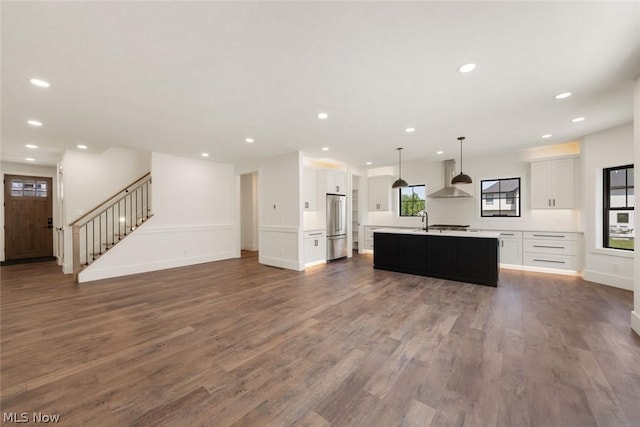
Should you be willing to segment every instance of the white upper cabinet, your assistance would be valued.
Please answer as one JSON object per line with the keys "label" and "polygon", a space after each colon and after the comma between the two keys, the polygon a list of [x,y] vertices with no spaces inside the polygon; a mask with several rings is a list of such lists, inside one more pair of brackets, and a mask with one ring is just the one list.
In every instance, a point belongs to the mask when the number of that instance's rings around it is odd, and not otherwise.
{"label": "white upper cabinet", "polygon": [[303,210],[308,211],[317,211],[317,170],[310,168],[304,168],[303,179]]}
{"label": "white upper cabinet", "polygon": [[567,158],[538,161],[531,162],[531,183],[530,188],[532,209],[570,209],[575,207],[575,186],[574,182],[575,164],[575,158]]}
{"label": "white upper cabinet", "polygon": [[368,179],[368,211],[387,211],[391,210],[391,187],[392,183],[391,181],[392,177],[388,176],[376,176]]}
{"label": "white upper cabinet", "polygon": [[332,170],[327,170],[326,174],[327,178],[327,185],[326,192],[330,194],[335,194],[346,195],[347,187],[347,177],[345,172]]}

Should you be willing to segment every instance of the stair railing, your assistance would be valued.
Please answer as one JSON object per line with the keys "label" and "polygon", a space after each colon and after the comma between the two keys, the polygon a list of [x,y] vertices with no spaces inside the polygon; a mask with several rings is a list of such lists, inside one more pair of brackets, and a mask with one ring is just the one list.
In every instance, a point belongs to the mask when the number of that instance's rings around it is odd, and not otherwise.
{"label": "stair railing", "polygon": [[148,173],[124,188],[90,211],[70,224],[72,228],[73,260],[73,269],[74,279],[77,284],[80,271],[89,265],[131,233],[140,225],[151,217],[151,175]]}

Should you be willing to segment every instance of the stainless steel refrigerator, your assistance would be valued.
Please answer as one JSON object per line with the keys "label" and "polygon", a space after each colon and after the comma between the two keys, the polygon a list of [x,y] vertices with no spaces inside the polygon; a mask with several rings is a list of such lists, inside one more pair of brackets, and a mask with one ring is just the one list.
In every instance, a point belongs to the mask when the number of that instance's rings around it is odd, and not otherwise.
{"label": "stainless steel refrigerator", "polygon": [[327,201],[326,205],[327,213],[326,217],[327,221],[327,261],[329,261],[345,257],[347,256],[347,219],[346,196],[340,195],[327,194]]}

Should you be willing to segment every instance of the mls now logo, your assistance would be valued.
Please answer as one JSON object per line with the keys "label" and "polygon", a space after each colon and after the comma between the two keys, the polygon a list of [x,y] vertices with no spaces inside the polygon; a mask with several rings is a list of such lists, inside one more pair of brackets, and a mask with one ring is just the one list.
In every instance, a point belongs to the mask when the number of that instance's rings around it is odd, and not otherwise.
{"label": "mls now logo", "polygon": [[33,412],[31,417],[29,417],[29,413],[25,412],[17,413],[19,412],[3,412],[3,423],[26,423],[30,422],[37,423],[55,423],[59,422],[60,418],[60,414],[45,414],[38,412]]}

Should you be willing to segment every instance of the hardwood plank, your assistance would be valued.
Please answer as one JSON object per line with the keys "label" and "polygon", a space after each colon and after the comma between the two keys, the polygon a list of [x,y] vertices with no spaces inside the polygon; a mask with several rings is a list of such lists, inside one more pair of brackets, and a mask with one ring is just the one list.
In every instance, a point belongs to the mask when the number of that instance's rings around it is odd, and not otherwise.
{"label": "hardwood plank", "polygon": [[633,293],[586,282],[579,278],[503,269],[498,289],[373,269],[371,255],[363,255],[298,273],[259,265],[256,254],[244,252],[242,258],[76,285],[54,263],[2,266],[0,294],[0,404],[4,411],[60,413],[62,425],[191,425],[244,426],[267,425],[367,426],[460,425],[503,426],[632,426],[640,417],[640,338],[628,330]]}

